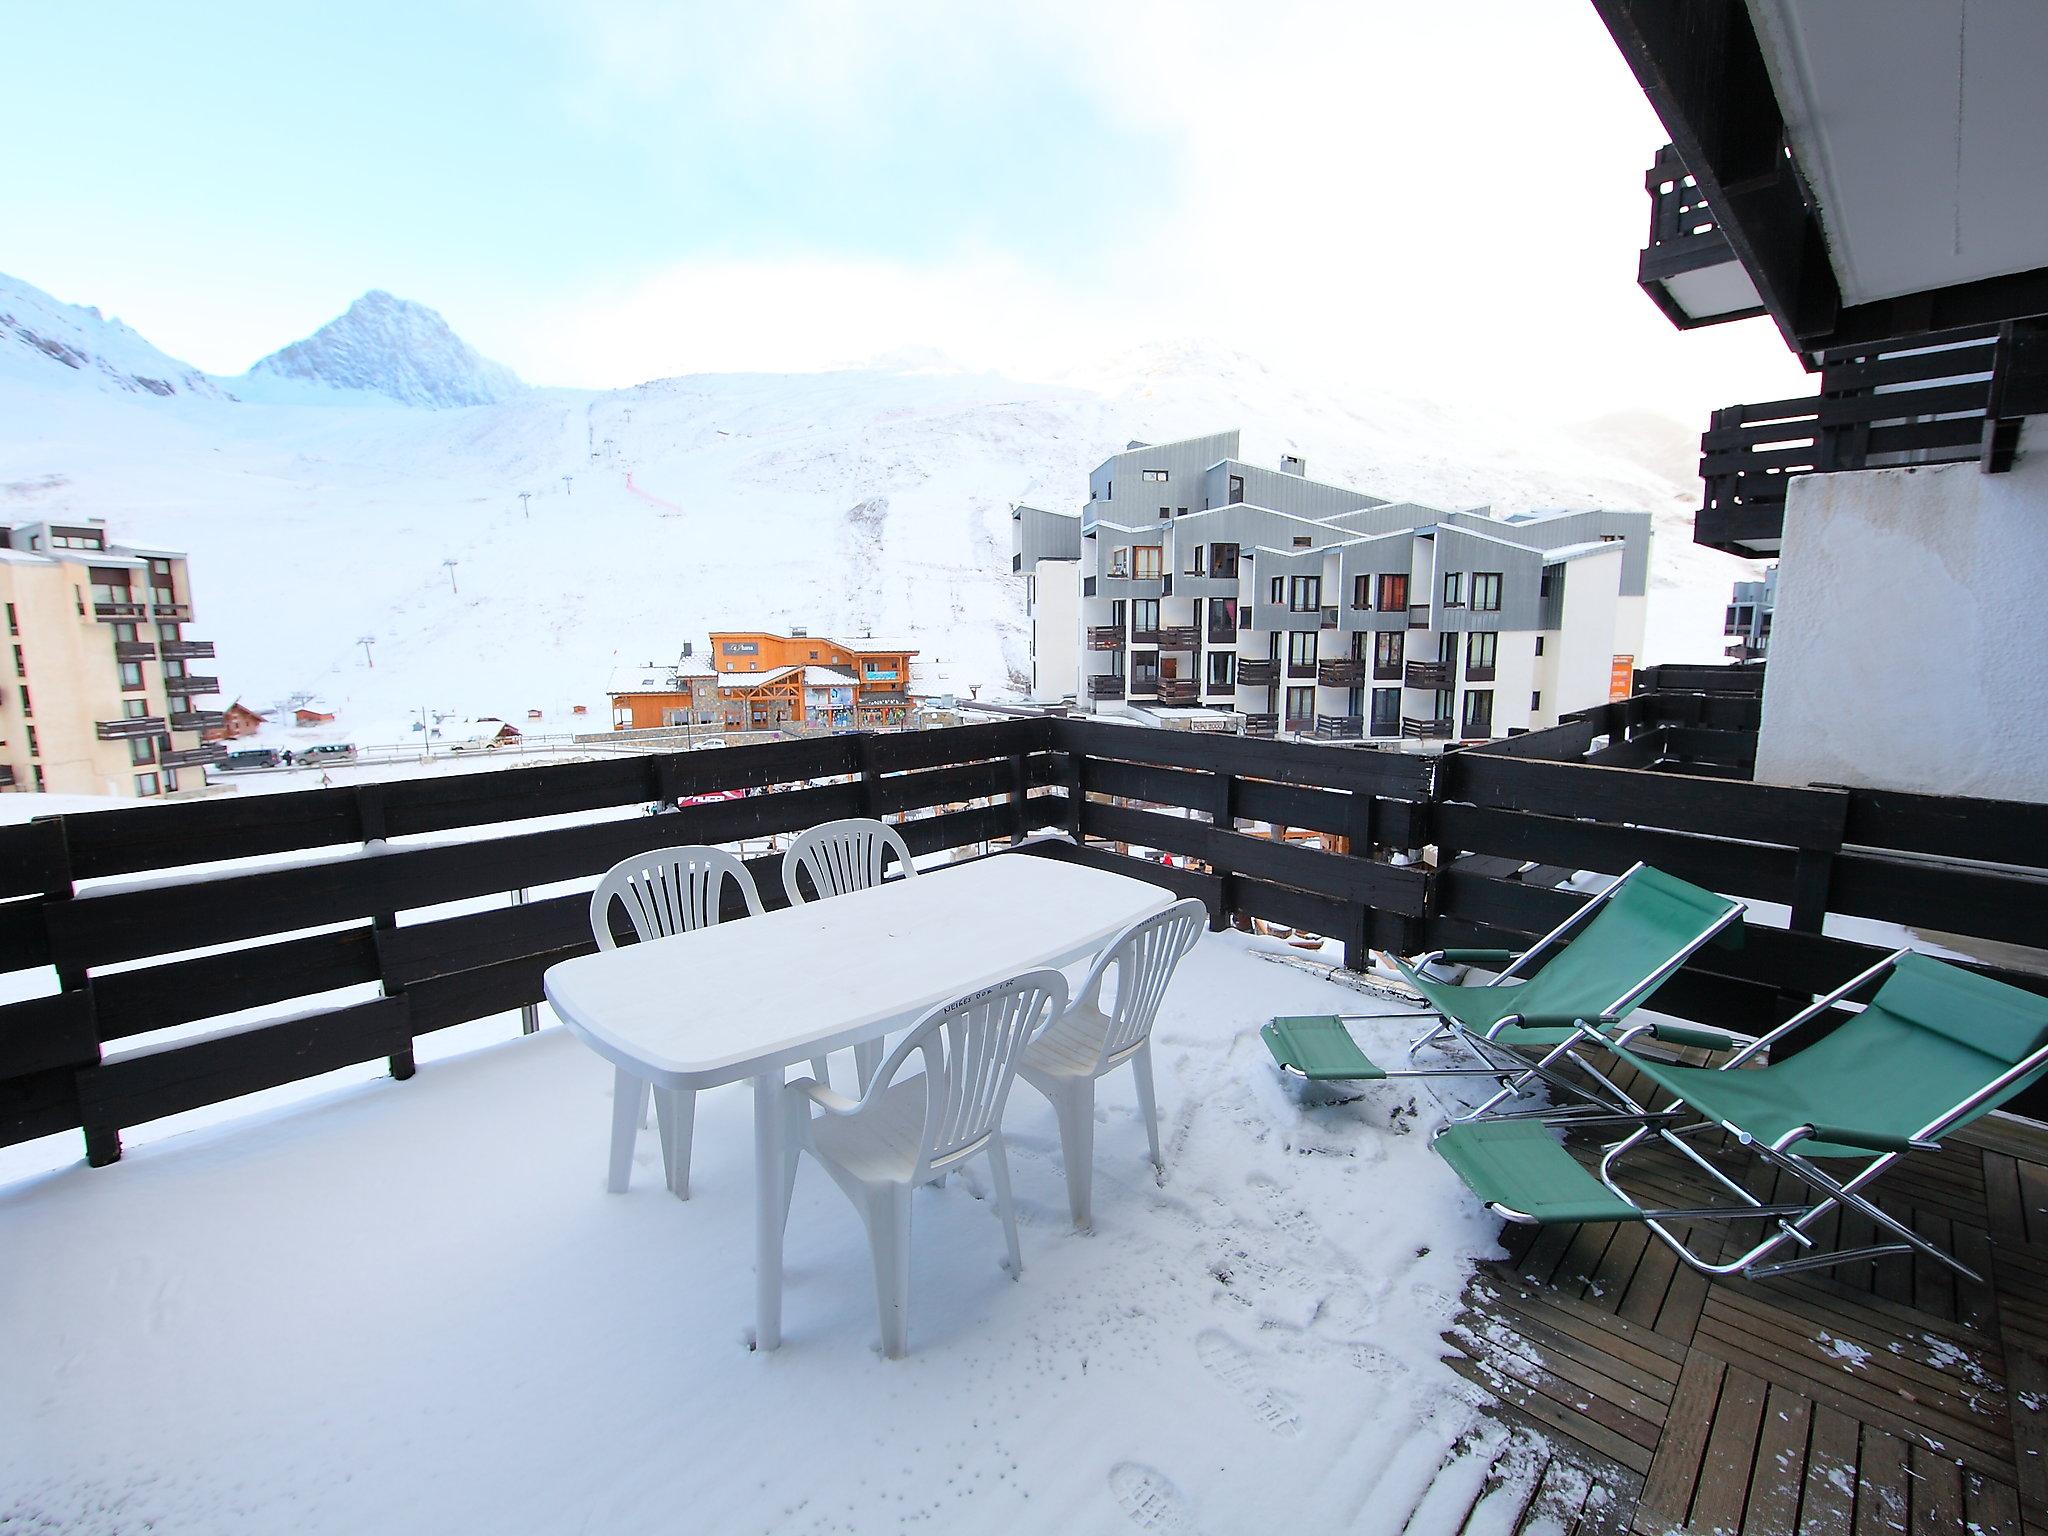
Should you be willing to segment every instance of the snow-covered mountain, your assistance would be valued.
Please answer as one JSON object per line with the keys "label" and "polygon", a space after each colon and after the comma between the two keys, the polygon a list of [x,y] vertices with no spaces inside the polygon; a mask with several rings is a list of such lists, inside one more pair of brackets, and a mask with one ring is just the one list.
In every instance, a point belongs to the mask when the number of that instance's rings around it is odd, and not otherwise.
{"label": "snow-covered mountain", "polygon": [[244,399],[306,401],[304,393],[275,388],[280,383],[381,396],[412,406],[455,407],[493,404],[516,397],[527,387],[508,369],[481,356],[457,336],[437,311],[374,289],[355,301],[346,312],[307,338],[291,344],[257,362],[243,378],[233,382],[233,392]]}
{"label": "snow-covered mountain", "polygon": [[35,287],[0,273],[0,359],[9,360],[22,378],[40,378],[44,361],[81,373],[102,387],[161,396],[181,394],[218,398],[222,392],[205,374],[165,355],[120,321],[105,318],[98,309],[61,303]]}
{"label": "snow-covered mountain", "polygon": [[[1689,542],[1693,491],[1627,456],[1640,434],[1576,436],[1412,399],[1389,385],[1347,387],[1339,398],[1216,347],[1159,344],[1047,383],[925,366],[681,377],[610,392],[533,389],[466,411],[405,409],[322,388],[323,406],[124,391],[94,366],[73,367],[0,329],[0,517],[104,516],[126,540],[190,550],[200,635],[217,640],[224,689],[261,705],[301,692],[319,694],[358,740],[395,739],[419,706],[518,719],[539,708],[546,730],[603,723],[610,668],[667,658],[712,628],[808,626],[815,632],[907,634],[920,645],[919,684],[1005,694],[1027,670],[1022,584],[1009,573],[1009,504],[1078,507],[1090,468],[1124,444],[1241,426],[1248,458],[1303,454],[1313,476],[1448,507],[1624,506],[1657,513],[1648,659],[1713,660],[1729,583],[1750,568]],[[100,321],[78,343],[86,356],[140,339]]]}

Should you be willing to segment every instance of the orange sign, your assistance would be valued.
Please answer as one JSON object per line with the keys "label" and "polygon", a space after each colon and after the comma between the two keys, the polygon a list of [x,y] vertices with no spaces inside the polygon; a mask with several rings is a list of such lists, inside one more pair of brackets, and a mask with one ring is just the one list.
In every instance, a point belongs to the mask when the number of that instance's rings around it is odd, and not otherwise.
{"label": "orange sign", "polygon": [[1632,655],[1615,655],[1612,659],[1610,679],[1610,701],[1617,701],[1629,698],[1633,691],[1633,681],[1634,659]]}

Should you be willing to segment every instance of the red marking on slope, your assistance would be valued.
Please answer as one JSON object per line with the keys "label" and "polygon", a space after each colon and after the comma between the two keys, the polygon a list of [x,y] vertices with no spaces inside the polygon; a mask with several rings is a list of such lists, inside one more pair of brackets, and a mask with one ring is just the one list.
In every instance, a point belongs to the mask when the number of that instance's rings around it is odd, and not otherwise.
{"label": "red marking on slope", "polygon": [[646,502],[680,516],[685,510],[640,488],[635,484],[631,470],[625,473],[625,485],[628,491]]}

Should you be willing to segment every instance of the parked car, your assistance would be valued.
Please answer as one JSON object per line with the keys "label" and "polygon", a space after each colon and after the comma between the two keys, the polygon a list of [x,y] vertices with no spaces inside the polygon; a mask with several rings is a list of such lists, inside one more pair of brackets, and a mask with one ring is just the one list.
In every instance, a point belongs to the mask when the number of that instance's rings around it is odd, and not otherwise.
{"label": "parked car", "polygon": [[699,750],[719,748],[724,748],[727,744],[722,737],[710,737],[695,741],[695,748]]}
{"label": "parked car", "polygon": [[298,753],[298,761],[306,766],[324,767],[332,764],[354,762],[357,756],[357,750],[352,744],[340,743],[314,745]]}
{"label": "parked car", "polygon": [[272,749],[246,749],[230,752],[216,767],[219,772],[236,772],[280,767],[281,759],[279,751]]}

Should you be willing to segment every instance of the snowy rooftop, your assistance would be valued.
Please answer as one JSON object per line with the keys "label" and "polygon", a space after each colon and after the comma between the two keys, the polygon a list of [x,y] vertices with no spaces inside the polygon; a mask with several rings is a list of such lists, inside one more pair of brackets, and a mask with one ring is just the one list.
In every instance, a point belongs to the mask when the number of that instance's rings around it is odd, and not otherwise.
{"label": "snowy rooftop", "polygon": [[1127,1072],[1102,1083],[1093,1235],[1070,1230],[1050,1107],[1020,1086],[1006,1114],[1026,1265],[1012,1281],[982,1170],[917,1197],[909,1358],[879,1359],[867,1244],[852,1209],[812,1162],[800,1170],[789,1227],[784,1347],[750,1353],[751,1127],[743,1087],[700,1098],[690,1202],[666,1194],[650,1130],[628,1194],[603,1190],[611,1070],[546,1015],[539,1035],[472,1043],[504,1018],[404,1083],[359,1072],[164,1124],[110,1168],[21,1172],[44,1142],[11,1149],[0,1166],[0,1248],[35,1259],[0,1272],[0,1523],[43,1529],[342,1532],[883,1530],[920,1522],[944,1531],[1262,1530],[1283,1505],[1302,1530],[1397,1530],[1476,1414],[1473,1391],[1440,1362],[1440,1334],[1476,1256],[1495,1254],[1494,1230],[1427,1146],[1430,1103],[1393,1090],[1304,1111],[1281,1087],[1254,1032],[1269,1015],[1384,1006],[1256,951],[1303,959],[1275,941],[1228,934],[1206,937],[1178,976],[1155,1035],[1167,1177],[1155,1183]]}

